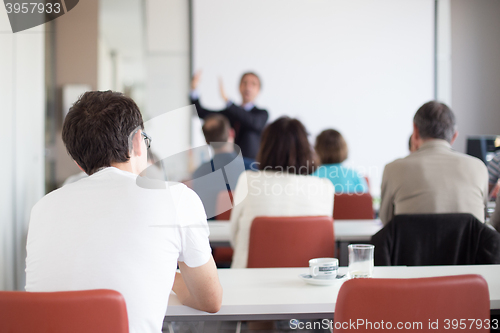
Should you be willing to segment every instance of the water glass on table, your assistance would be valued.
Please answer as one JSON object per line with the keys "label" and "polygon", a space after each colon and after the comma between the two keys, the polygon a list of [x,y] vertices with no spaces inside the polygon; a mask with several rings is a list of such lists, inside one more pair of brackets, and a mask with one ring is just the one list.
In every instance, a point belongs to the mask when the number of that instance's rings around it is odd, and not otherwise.
{"label": "water glass on table", "polygon": [[370,278],[373,276],[374,260],[374,245],[366,244],[350,244],[348,247],[349,261],[348,268],[348,272],[349,278]]}

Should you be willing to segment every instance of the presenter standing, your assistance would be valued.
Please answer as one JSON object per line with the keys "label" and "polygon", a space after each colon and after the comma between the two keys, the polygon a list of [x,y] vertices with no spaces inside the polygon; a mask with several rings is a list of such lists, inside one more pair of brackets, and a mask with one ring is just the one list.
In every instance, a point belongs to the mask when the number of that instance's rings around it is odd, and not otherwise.
{"label": "presenter standing", "polygon": [[256,107],[254,102],[260,91],[261,85],[260,79],[255,73],[251,72],[244,73],[241,78],[239,88],[242,99],[242,105],[239,106],[233,103],[227,96],[220,81],[220,90],[221,96],[226,103],[226,108],[219,111],[208,110],[201,106],[197,89],[201,73],[197,72],[192,78],[190,99],[192,104],[195,104],[199,117],[203,119],[209,115],[217,112],[224,115],[229,119],[231,126],[235,131],[235,142],[241,149],[243,157],[255,159],[260,146],[261,133],[265,126],[269,116],[267,111]]}

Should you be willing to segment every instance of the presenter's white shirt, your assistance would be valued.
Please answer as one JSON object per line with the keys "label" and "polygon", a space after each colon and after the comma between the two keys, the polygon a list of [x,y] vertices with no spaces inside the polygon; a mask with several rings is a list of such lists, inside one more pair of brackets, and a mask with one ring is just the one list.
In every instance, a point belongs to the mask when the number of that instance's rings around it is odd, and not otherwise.
{"label": "presenter's white shirt", "polygon": [[26,277],[26,291],[59,291],[101,289],[111,289],[119,291],[125,297],[131,333],[160,332],[174,279],[178,261],[182,261],[191,267],[201,266],[209,260],[211,253],[208,238],[209,233],[204,208],[198,196],[183,184],[170,184],[159,182],[164,188],[145,188],[136,175],[115,168],[109,167],[75,183],[67,185],[46,195],[32,209],[27,242]]}

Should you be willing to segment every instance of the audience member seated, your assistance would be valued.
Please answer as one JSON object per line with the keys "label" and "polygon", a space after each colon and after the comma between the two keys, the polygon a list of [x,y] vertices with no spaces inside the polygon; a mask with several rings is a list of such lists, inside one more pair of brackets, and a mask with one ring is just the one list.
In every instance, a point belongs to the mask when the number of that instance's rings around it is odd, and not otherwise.
{"label": "audience member seated", "polygon": [[[203,202],[207,215],[210,219],[222,212],[216,212],[217,197],[220,192],[226,190],[234,191],[239,175],[245,170],[250,170],[255,161],[248,158],[243,158],[244,168],[237,165],[229,168],[224,168],[236,159],[238,155],[235,151],[234,138],[234,131],[230,126],[228,119],[224,116],[220,114],[214,114],[206,117],[202,129],[207,143],[212,146],[214,153],[213,159],[203,164],[194,172],[192,182],[193,190],[199,195]],[[215,182],[208,184],[200,178],[209,174],[220,169],[225,177],[225,182]]]}
{"label": "audience member seated", "polygon": [[316,139],[315,149],[320,159],[321,165],[312,175],[322,178],[326,178],[330,180],[334,186],[336,193],[364,193],[368,192],[368,186],[364,177],[360,177],[356,171],[341,165],[348,157],[348,148],[346,142],[340,133],[333,129],[327,129],[320,133]]}
{"label": "audience member seated", "polygon": [[281,117],[265,128],[257,160],[259,171],[247,171],[239,178],[235,193],[235,201],[240,203],[233,208],[231,216],[231,243],[234,249],[232,268],[243,268],[247,266],[249,238],[251,224],[255,217],[260,216],[332,216],[333,208],[334,188],[330,181],[310,176],[314,167],[314,153],[309,143],[305,127],[299,120],[286,117]]}
{"label": "audience member seated", "polygon": [[499,183],[500,175],[500,151],[498,152],[497,152],[493,158],[488,164],[489,187],[490,192],[494,190],[495,186]]}
{"label": "audience member seated", "polygon": [[453,213],[470,213],[483,223],[485,207],[488,196],[488,177],[486,167],[482,161],[476,158],[455,151],[450,147],[457,137],[455,117],[451,110],[444,104],[434,101],[425,104],[416,112],[413,122],[413,136],[420,149],[406,157],[386,165],[383,176],[381,194],[380,218],[385,225],[396,215],[404,214]]}
{"label": "audience member seated", "polygon": [[[39,201],[32,209],[27,241],[26,276],[26,291],[35,292],[98,289],[114,289],[125,297],[131,333],[161,332],[170,293],[173,289],[182,303],[202,311],[217,312],[221,305],[222,291],[212,257],[208,237],[208,228],[202,203],[195,193],[184,185],[148,180],[138,176],[147,166],[147,152],[152,139],[144,133],[141,113],[133,100],[118,92],[87,92],[72,106],[64,121],[62,136],[68,152],[75,162],[90,176],[51,192]],[[153,182],[157,185],[155,189],[145,186]],[[178,265],[181,273],[176,273]]]}

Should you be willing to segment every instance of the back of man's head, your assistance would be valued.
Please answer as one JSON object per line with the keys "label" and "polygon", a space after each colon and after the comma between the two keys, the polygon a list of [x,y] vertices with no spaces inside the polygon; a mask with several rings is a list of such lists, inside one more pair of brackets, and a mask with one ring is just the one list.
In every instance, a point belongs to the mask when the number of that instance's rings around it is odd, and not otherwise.
{"label": "back of man's head", "polygon": [[142,116],[135,102],[121,93],[108,91],[103,92],[97,91],[84,93],[70,109],[64,121],[62,137],[68,152],[71,156],[86,173],[90,175],[103,167],[108,167],[113,163],[121,163],[128,162],[130,158],[130,148],[129,139],[133,131],[144,128]]}
{"label": "back of man's head", "polygon": [[430,101],[421,106],[416,113],[413,120],[415,125],[418,130],[419,134],[422,139],[442,139],[451,143],[456,130],[456,122],[454,114],[448,106],[442,103],[435,101]]}
{"label": "back of man's head", "polygon": [[227,142],[229,137],[230,129],[230,124],[227,118],[220,114],[214,114],[210,116],[205,118],[205,122],[202,128],[206,141],[209,144],[213,142]]}

